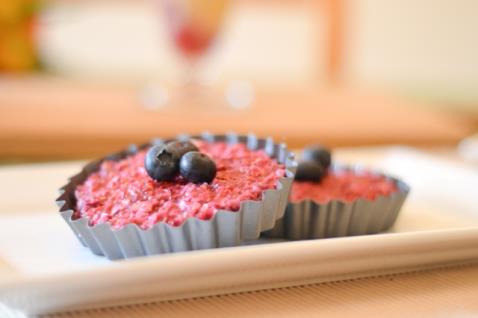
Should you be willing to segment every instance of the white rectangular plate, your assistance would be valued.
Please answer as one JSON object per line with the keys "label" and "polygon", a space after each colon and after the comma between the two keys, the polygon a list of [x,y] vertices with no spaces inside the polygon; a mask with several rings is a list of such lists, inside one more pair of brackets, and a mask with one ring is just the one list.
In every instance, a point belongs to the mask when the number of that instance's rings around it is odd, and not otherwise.
{"label": "white rectangular plate", "polygon": [[81,167],[81,163],[69,163],[7,167],[0,169],[0,301],[12,308],[37,313],[156,300],[163,300],[293,285],[407,271],[456,263],[478,261],[478,197],[476,190],[478,171],[468,167],[445,161],[405,148],[359,149],[337,151],[336,155],[341,162],[362,163],[400,177],[412,186],[412,191],[395,226],[387,234],[293,242],[257,241],[257,245],[165,255],[112,262],[92,254],[79,244],[65,223],[57,214],[53,202],[58,187]]}

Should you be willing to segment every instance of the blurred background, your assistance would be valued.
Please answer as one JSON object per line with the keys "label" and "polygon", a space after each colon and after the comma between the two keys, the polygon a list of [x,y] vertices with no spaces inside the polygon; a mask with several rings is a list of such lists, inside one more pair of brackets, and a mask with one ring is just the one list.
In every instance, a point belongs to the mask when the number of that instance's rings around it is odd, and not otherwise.
{"label": "blurred background", "polygon": [[142,142],[156,136],[165,137],[183,133],[236,131],[274,137],[296,148],[312,143],[322,143],[331,147],[399,144],[423,147],[454,147],[478,130],[478,2],[473,0],[299,0],[218,0],[212,1],[186,0],[1,0],[0,5],[0,163],[89,158],[113,151],[135,142]]}

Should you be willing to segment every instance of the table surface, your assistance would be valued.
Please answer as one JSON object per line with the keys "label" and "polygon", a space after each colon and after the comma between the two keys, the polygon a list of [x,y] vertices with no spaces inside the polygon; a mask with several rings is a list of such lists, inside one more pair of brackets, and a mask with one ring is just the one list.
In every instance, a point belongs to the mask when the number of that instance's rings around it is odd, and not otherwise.
{"label": "table surface", "polygon": [[38,77],[5,77],[0,79],[0,157],[41,159],[64,158],[86,158],[100,155],[122,148],[125,144],[145,141],[154,136],[172,136],[183,132],[196,133],[206,130],[215,133],[234,131],[241,133],[253,132],[261,136],[273,136],[278,140],[285,141],[292,147],[301,147],[307,144],[319,142],[331,146],[351,146],[369,144],[399,144],[419,145],[454,144],[475,130],[475,124],[470,118],[441,112],[419,103],[378,95],[365,90],[355,90],[344,88],[321,88],[316,86],[276,88],[255,87],[255,102],[251,108],[234,111],[211,111],[187,99],[179,107],[152,111],[142,106],[139,99],[140,85],[111,85],[95,83],[87,83],[38,75]]}
{"label": "table surface", "polygon": [[49,318],[72,317],[157,317],[163,315],[169,317],[317,317],[395,317],[478,317],[478,265],[469,265],[434,270],[338,282],[308,285],[303,286],[200,298],[119,307],[50,315]]}

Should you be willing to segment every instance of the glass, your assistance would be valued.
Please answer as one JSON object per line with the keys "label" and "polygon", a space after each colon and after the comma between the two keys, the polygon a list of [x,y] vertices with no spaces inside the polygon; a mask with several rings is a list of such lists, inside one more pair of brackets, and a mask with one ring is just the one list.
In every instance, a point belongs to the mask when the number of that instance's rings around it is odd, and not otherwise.
{"label": "glass", "polygon": [[164,17],[166,29],[176,50],[182,58],[183,69],[181,78],[178,85],[167,85],[163,83],[152,85],[145,89],[142,96],[144,106],[153,109],[166,106],[181,107],[198,107],[218,110],[230,107],[239,108],[252,100],[251,95],[252,89],[248,83],[238,82],[228,84],[225,92],[221,93],[201,80],[203,73],[201,61],[214,44],[221,28],[229,6],[229,0],[157,0]]}
{"label": "glass", "polygon": [[197,0],[161,0],[169,32],[171,35],[174,43],[177,48],[189,62],[194,62],[204,54],[209,48],[215,39],[223,20],[228,2],[227,0],[215,0],[211,1]]}

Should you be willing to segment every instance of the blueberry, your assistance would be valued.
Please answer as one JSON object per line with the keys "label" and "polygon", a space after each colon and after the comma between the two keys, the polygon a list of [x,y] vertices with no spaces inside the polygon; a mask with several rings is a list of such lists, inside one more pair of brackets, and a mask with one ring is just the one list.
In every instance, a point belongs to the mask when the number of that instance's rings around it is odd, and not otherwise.
{"label": "blueberry", "polygon": [[179,157],[181,157],[188,152],[193,151],[199,151],[199,150],[192,142],[188,141],[173,141],[168,143],[166,146],[169,149],[174,149],[179,155]]}
{"label": "blueberry", "polygon": [[330,151],[326,148],[320,145],[315,145],[306,148],[303,150],[302,159],[305,161],[314,161],[321,164],[324,169],[328,169],[331,163],[331,155]]}
{"label": "blueberry", "polygon": [[299,163],[295,176],[295,180],[299,181],[303,181],[320,182],[325,173],[325,170],[322,165],[314,161],[303,161]]}
{"label": "blueberry", "polygon": [[150,177],[158,181],[165,181],[174,179],[178,172],[179,168],[179,154],[174,150],[166,148],[168,147],[156,145],[158,146],[153,146],[147,151],[144,164],[147,172]]}
{"label": "blueberry", "polygon": [[189,181],[195,183],[211,182],[215,178],[216,174],[216,164],[211,158],[204,154],[197,151],[190,151],[183,156],[180,160],[179,169],[182,176]]}

